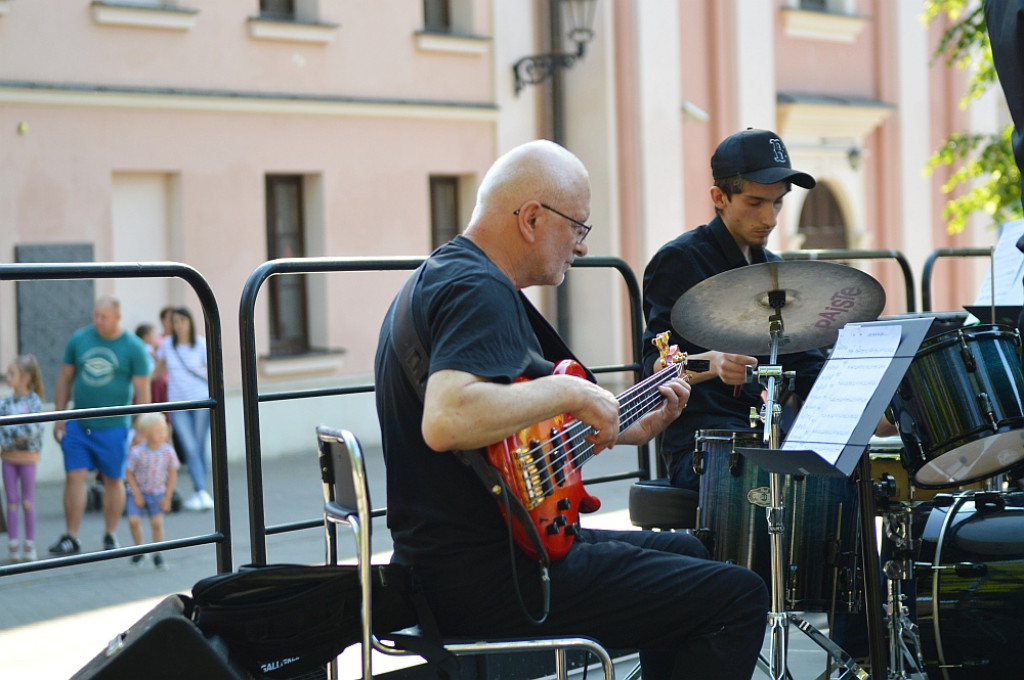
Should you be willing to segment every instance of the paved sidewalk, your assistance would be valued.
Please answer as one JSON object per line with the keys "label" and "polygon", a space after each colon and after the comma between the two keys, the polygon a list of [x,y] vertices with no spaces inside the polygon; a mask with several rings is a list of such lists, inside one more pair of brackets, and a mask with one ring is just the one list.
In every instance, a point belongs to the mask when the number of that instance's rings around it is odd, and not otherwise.
{"label": "paved sidewalk", "polygon": [[[135,568],[125,557],[82,565],[0,577],[0,666],[3,678],[22,678],[66,680],[104,649],[111,639],[134,624],[168,594],[189,592],[194,582],[216,573],[215,550],[213,544],[164,552],[170,569],[157,571],[150,560]],[[322,493],[315,453],[311,450],[308,456],[264,460],[264,501],[268,526],[320,518]],[[323,532],[318,528],[272,536],[267,539],[267,562],[275,563],[323,564],[324,555]],[[243,463],[231,463],[229,480],[234,570],[251,560],[246,474]],[[50,484],[37,488],[39,515],[37,536],[41,557],[63,531],[62,486]],[[628,480],[589,488],[604,501],[602,511],[588,518],[588,525],[628,529]],[[791,637],[789,668],[796,678],[815,678],[824,668],[824,653],[796,632]],[[165,520],[167,538],[174,539],[206,534],[214,530],[213,513],[170,513]],[[383,461],[379,450],[366,450],[373,503],[379,507],[385,503]],[[86,513],[81,533],[84,551],[100,550],[103,527],[100,513]],[[609,451],[587,467],[587,477],[615,473],[632,466]],[[374,548],[385,560],[391,543],[382,518],[374,524]],[[342,657],[343,677],[358,677],[358,646],[350,647]],[[380,673],[409,665],[409,661],[382,657],[374,669]],[[132,542],[125,519],[118,532],[122,547]],[[186,473],[180,480],[186,499],[192,488]],[[634,662],[625,659],[616,672],[622,678]],[[351,556],[350,541],[341,541],[344,556]],[[145,537],[151,536],[144,521]],[[753,678],[767,677],[758,671]]]}
{"label": "paved sidewalk", "polygon": [[[131,626],[168,594],[189,591],[195,582],[217,572],[215,546],[211,544],[164,552],[169,568],[165,571],[156,570],[149,556],[141,566],[132,566],[126,557],[81,565],[0,577],[0,666],[4,678],[68,678],[103,649],[114,636]],[[268,525],[318,519],[323,500],[315,451],[306,456],[264,461],[264,499]],[[246,475],[243,463],[231,463],[229,480],[233,569],[251,561]],[[308,529],[267,538],[267,562],[324,563],[323,530]],[[45,559],[48,547],[64,532],[61,483],[37,487],[38,526],[37,537],[39,556]],[[168,539],[186,538],[214,532],[213,512],[178,512],[165,516],[165,531]],[[84,551],[100,550],[103,531],[102,513],[90,512],[85,515],[80,535]],[[122,546],[132,545],[126,518],[117,531]],[[383,524],[374,533],[378,545],[386,551],[388,534]],[[184,498],[191,494],[191,482],[186,472],[179,479]],[[383,478],[380,487],[372,492],[384,504]],[[0,536],[0,555],[6,556],[6,536]],[[147,520],[143,520],[144,537],[151,538]],[[378,452],[367,452],[378,459],[370,466],[382,465]]]}

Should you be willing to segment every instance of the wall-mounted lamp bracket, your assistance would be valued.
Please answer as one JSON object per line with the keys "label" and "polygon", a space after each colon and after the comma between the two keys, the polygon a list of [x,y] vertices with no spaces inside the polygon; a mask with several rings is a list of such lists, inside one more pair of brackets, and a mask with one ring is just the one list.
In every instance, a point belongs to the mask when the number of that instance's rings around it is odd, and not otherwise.
{"label": "wall-mounted lamp bracket", "polygon": [[552,76],[556,69],[566,69],[572,67],[579,57],[575,54],[569,53],[552,53],[522,57],[513,64],[516,96],[527,85],[535,85],[543,82]]}

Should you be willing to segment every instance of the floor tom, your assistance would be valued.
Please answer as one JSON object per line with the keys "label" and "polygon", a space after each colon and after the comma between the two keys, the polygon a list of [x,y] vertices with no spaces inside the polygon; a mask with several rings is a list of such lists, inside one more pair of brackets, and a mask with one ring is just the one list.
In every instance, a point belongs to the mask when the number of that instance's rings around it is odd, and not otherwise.
{"label": "floor tom", "polygon": [[[830,611],[834,600],[838,611],[854,609],[859,601],[857,558],[859,530],[858,516],[859,502],[856,485],[845,478],[801,477],[782,475],[783,512],[783,562],[786,608],[797,611]],[[738,448],[763,448],[762,436],[759,431],[702,430],[697,432],[694,465],[700,479],[698,526],[713,559],[743,565],[759,573],[770,587],[771,580],[770,544],[766,509],[770,503],[770,475],[737,452]]]}

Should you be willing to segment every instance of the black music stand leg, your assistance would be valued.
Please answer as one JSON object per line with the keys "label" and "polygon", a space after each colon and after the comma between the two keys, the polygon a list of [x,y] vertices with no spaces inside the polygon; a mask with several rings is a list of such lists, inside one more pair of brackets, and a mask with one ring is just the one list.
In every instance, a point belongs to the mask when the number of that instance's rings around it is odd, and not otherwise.
{"label": "black music stand leg", "polygon": [[885,637],[881,615],[882,610],[879,557],[875,533],[875,507],[869,456],[866,449],[858,466],[861,515],[861,536],[864,570],[864,602],[867,624],[870,664],[872,677],[882,679],[888,676],[887,654],[885,644]]}

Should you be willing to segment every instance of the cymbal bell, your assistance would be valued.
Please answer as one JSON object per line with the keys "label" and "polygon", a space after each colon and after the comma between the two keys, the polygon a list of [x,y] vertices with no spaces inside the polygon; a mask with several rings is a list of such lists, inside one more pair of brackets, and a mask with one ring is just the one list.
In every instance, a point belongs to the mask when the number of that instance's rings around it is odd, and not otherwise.
{"label": "cymbal bell", "polygon": [[880,283],[868,274],[847,265],[817,260],[789,260],[748,265],[723,272],[698,283],[682,295],[673,306],[671,318],[673,328],[688,341],[701,347],[730,353],[763,356],[771,353],[770,317],[778,312],[783,324],[777,354],[788,354],[829,346],[836,341],[839,329],[849,322],[862,322],[876,320],[885,305],[885,293]]}

